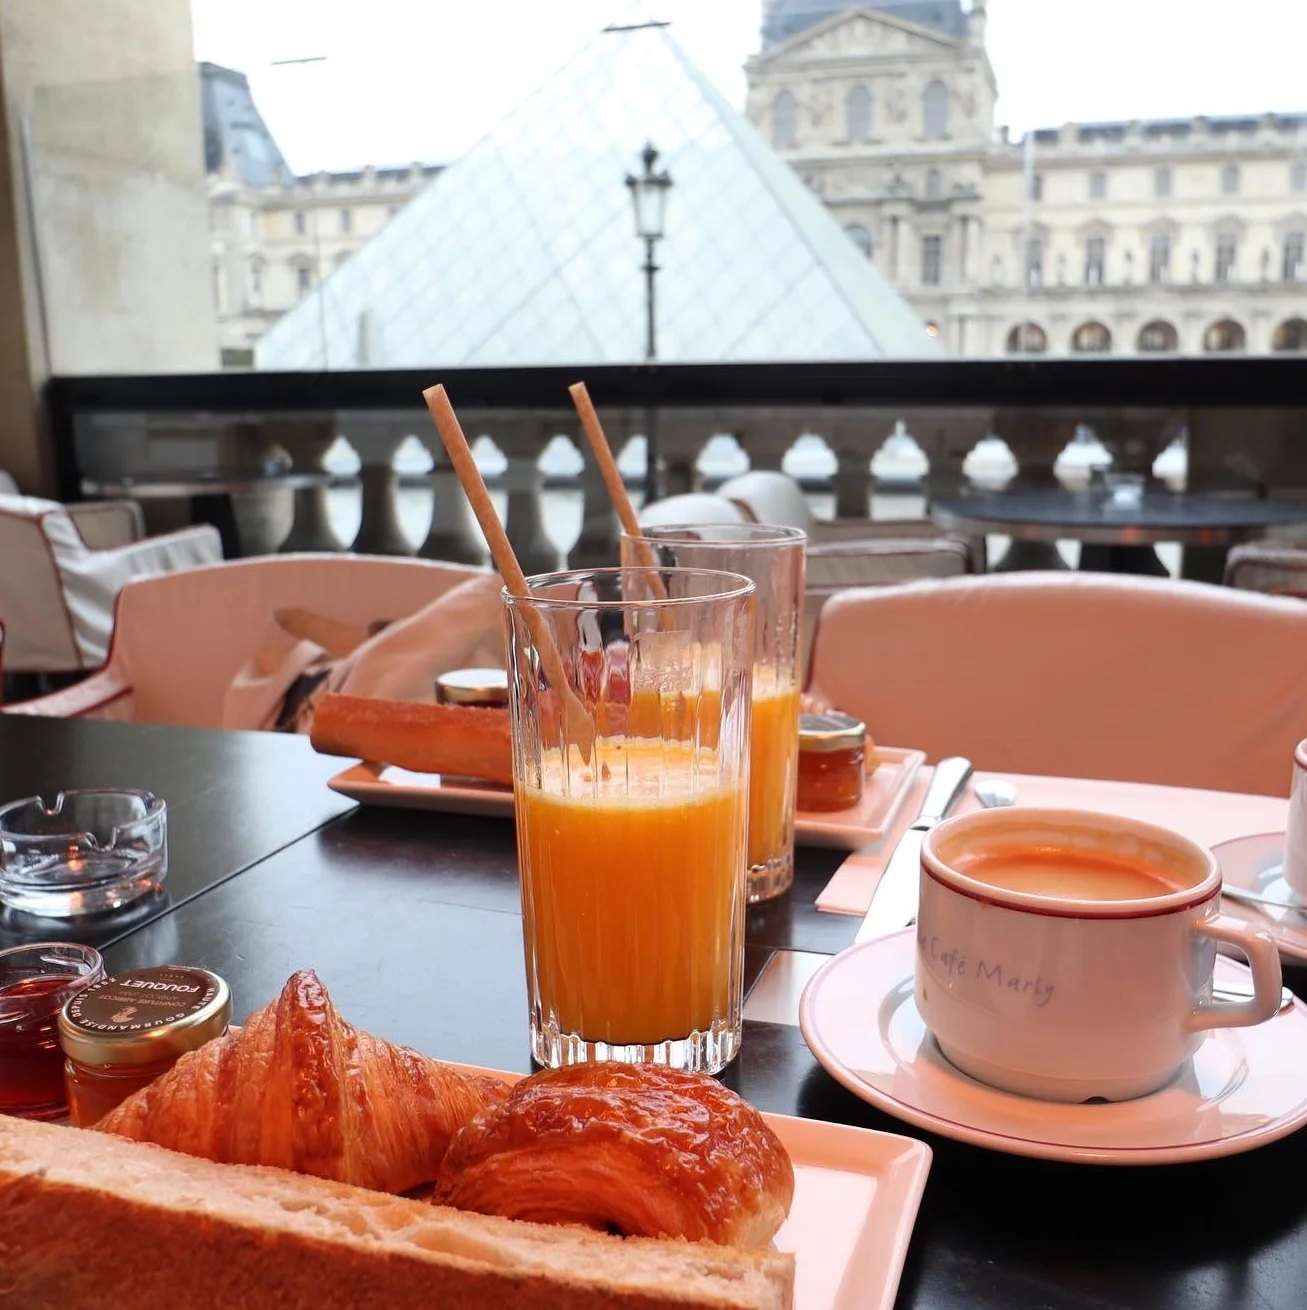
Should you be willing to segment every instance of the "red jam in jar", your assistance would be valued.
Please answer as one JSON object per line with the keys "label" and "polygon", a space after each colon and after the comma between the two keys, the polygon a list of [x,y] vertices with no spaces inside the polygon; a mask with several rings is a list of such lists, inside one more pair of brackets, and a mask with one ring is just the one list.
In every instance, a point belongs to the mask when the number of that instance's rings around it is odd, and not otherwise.
{"label": "red jam in jar", "polygon": [[138,969],[106,979],[74,996],[59,1015],[59,1039],[66,1057],[62,1070],[72,1124],[81,1127],[92,1126],[129,1096],[169,1070],[182,1055],[227,1032],[232,1006],[230,991],[223,979],[206,970],[192,967],[166,966]]}
{"label": "red jam in jar", "polygon": [[865,724],[851,716],[833,711],[800,715],[797,796],[797,808],[801,811],[837,811],[855,807],[862,797],[867,765],[867,741]]}
{"label": "red jam in jar", "polygon": [[62,1006],[81,989],[103,977],[101,957],[92,948],[72,943],[42,943],[0,951],[0,1113],[45,1120],[64,1118],[67,1111],[57,1024]]}

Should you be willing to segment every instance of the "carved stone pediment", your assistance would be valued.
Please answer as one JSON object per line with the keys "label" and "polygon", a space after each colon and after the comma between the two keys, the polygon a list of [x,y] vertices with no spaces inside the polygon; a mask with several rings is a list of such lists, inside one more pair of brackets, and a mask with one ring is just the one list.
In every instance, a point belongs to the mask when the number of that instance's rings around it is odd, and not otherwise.
{"label": "carved stone pediment", "polygon": [[889,56],[936,55],[959,50],[959,43],[948,35],[875,10],[849,8],[806,29],[775,48],[756,58],[757,65],[784,64],[793,61],[865,55]]}

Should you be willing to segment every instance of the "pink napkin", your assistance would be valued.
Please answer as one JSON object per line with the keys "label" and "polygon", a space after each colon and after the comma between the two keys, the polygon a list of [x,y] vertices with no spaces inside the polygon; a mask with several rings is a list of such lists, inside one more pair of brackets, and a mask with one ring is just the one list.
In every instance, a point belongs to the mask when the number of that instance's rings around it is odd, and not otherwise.
{"label": "pink napkin", "polygon": [[[1120,815],[1168,827],[1208,847],[1244,835],[1285,830],[1288,802],[1283,798],[1124,782],[1003,774],[1018,789],[1018,805],[1078,808]],[[850,855],[815,901],[819,911],[858,915],[865,913],[878,880],[898,840],[917,815],[933,770],[924,767],[912,786],[890,831],[878,844]],[[970,786],[952,813],[958,814],[980,809]]]}

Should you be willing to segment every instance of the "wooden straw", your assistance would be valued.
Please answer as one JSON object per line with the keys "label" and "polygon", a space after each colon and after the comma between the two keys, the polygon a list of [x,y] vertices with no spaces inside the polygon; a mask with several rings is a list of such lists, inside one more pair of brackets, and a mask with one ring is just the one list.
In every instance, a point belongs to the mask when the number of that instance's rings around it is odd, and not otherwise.
{"label": "wooden straw", "polygon": [[[653,550],[643,535],[614,456],[584,382],[577,382],[568,389],[616,512],[626,533],[633,541],[642,566],[656,570],[658,566]],[[667,594],[661,576],[654,574],[653,587],[658,599],[667,599]]]}
{"label": "wooden straw", "polygon": [[[489,546],[495,563],[510,593],[523,600],[531,599],[526,578],[495,510],[489,493],[472,456],[469,445],[443,385],[439,384],[424,390],[423,396],[448,455]],[[549,681],[561,694],[567,718],[568,737],[580,750],[583,761],[589,762],[594,735],[593,720],[568,681],[560,653],[551,633],[532,605],[528,604],[522,609]]]}

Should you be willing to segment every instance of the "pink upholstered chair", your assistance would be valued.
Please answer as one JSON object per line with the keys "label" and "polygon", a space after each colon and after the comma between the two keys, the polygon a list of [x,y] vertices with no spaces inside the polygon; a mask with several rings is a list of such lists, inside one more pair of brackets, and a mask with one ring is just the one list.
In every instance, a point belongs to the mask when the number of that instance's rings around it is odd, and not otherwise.
{"label": "pink upholstered chair", "polygon": [[8,633],[4,664],[5,673],[68,673],[99,668],[107,654],[116,594],[129,579],[174,573],[222,559],[221,544],[215,529],[201,526],[146,539],[140,507],[128,500],[66,504],[32,497],[0,494],[0,619]]}
{"label": "pink upholstered chair", "polygon": [[1307,736],[1307,605],[1190,582],[1091,575],[1029,573],[961,578],[837,594],[826,604],[816,633],[810,688],[865,720],[874,738],[887,743],[923,748],[931,759],[964,754],[980,769],[1148,782],[1277,795],[1288,793],[1294,744]]}
{"label": "pink upholstered chair", "polygon": [[374,556],[288,555],[234,561],[128,584],[119,594],[112,644],[105,669],[75,686],[34,700],[4,707],[7,713],[106,718],[205,727],[221,727],[225,695],[233,677],[255,651],[277,608],[295,608],[362,628],[374,621],[407,617],[455,585],[485,572],[471,567],[424,560]]}

